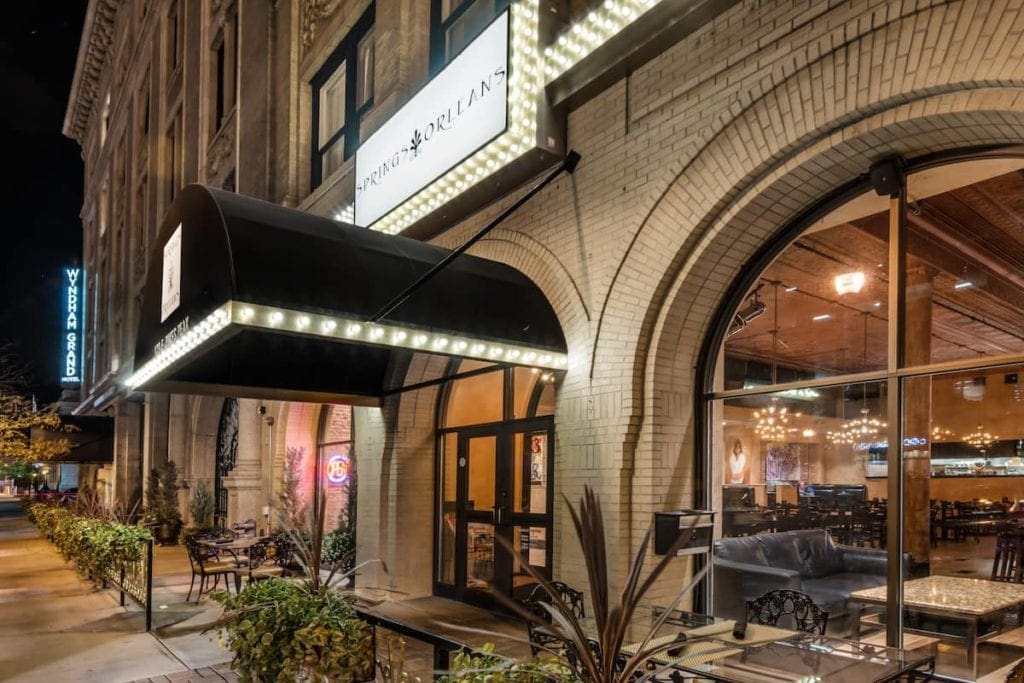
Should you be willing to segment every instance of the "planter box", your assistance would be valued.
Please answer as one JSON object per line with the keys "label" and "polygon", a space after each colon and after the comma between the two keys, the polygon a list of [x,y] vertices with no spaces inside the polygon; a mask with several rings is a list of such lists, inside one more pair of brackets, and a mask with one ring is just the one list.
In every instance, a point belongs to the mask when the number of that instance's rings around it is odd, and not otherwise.
{"label": "planter box", "polygon": [[681,555],[689,555],[710,552],[713,534],[714,518],[715,512],[688,509],[655,513],[655,555],[665,555],[681,534],[689,533],[689,537],[676,554]]}

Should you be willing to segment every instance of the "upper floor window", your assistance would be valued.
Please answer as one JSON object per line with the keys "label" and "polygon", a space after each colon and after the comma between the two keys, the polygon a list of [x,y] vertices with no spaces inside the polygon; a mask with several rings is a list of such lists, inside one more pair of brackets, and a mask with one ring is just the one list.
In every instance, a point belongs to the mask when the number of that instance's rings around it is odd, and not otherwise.
{"label": "upper floor window", "polygon": [[215,91],[213,100],[212,123],[211,130],[214,135],[221,129],[235,106],[237,63],[238,17],[236,12],[232,11],[225,20],[222,30],[218,34],[213,46]]}
{"label": "upper floor window", "polygon": [[431,74],[438,72],[482,31],[501,12],[510,5],[510,0],[432,0],[431,15]]}
{"label": "upper floor window", "polygon": [[183,24],[183,7],[177,2],[173,2],[167,18],[167,53],[168,57],[167,62],[169,67],[168,71],[171,75],[176,71],[181,61],[183,50],[183,41],[184,37]]}
{"label": "upper floor window", "polygon": [[346,37],[313,78],[311,84],[313,94],[312,149],[312,171],[311,184],[314,189],[335,171],[354,153],[360,142],[359,128],[364,114],[373,106],[374,92],[374,64],[375,60],[374,25],[375,7],[372,3]]}

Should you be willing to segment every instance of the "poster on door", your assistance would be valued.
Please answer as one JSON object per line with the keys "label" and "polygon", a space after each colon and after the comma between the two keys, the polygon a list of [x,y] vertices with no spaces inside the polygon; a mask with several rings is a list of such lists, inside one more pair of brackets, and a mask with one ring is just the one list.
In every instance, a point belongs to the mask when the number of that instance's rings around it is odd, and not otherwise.
{"label": "poster on door", "polygon": [[541,486],[545,485],[546,471],[547,433],[537,433],[530,436],[530,460],[531,484],[535,486]]}

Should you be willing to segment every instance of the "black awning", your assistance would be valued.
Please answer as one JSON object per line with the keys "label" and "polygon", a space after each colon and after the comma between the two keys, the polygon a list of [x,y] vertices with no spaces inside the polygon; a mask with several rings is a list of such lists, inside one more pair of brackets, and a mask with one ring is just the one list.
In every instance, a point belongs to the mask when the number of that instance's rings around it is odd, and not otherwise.
{"label": "black awning", "polygon": [[[166,214],[147,273],[135,353],[135,373],[128,381],[129,389],[299,400],[339,400],[374,405],[389,388],[386,378],[393,354],[420,351],[556,369],[565,367],[566,342],[552,307],[532,281],[509,266],[469,255],[460,256],[379,323],[365,321],[448,254],[449,250],[404,237],[381,234],[285,207],[194,184],[183,189]],[[166,251],[170,272],[164,266]]]}
{"label": "black awning", "polygon": [[54,431],[37,427],[32,428],[30,437],[33,442],[60,439],[67,439],[71,445],[70,452],[65,455],[53,458],[51,462],[92,463],[112,463],[114,442],[114,418],[103,416],[77,416],[61,415],[61,422],[74,428],[70,431]]}

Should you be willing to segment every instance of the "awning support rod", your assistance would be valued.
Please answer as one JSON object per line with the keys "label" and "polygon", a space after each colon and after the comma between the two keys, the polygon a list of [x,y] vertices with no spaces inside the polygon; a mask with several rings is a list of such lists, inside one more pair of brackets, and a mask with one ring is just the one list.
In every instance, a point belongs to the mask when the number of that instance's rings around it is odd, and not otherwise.
{"label": "awning support rod", "polygon": [[570,150],[561,164],[539,183],[503,211],[462,245],[451,252],[399,294],[388,302],[366,321],[372,323],[378,322],[398,308],[414,293],[456,258],[462,254],[506,219],[531,198],[542,190],[564,172],[572,175],[581,158],[576,151]]}

